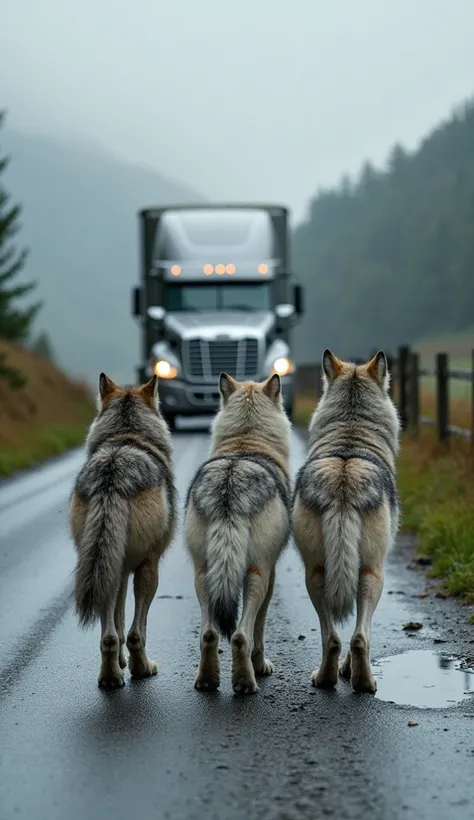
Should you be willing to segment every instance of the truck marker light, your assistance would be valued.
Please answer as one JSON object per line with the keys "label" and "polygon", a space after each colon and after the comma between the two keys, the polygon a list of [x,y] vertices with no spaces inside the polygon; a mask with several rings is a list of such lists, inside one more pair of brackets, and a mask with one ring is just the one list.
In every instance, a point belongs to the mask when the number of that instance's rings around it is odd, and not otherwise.
{"label": "truck marker light", "polygon": [[222,264],[218,264],[217,266],[216,264],[215,270],[218,275],[221,275],[225,273],[225,266]]}
{"label": "truck marker light", "polygon": [[214,269],[212,265],[210,264],[205,264],[203,267],[203,271],[205,275],[210,275],[212,274]]}
{"label": "truck marker light", "polygon": [[158,378],[169,379],[175,378],[177,375],[177,369],[171,365],[168,361],[164,360],[160,360],[155,363],[154,371]]}
{"label": "truck marker light", "polygon": [[231,264],[229,264],[226,266],[226,270],[227,274],[231,275],[235,273],[236,272],[236,268],[235,265]]}
{"label": "truck marker light", "polygon": [[258,272],[263,275],[268,273],[268,267],[266,264],[262,263],[258,265]]}
{"label": "truck marker light", "polygon": [[278,375],[282,376],[287,375],[290,371],[291,367],[290,362],[285,356],[280,358],[276,359],[273,365],[273,369]]}
{"label": "truck marker light", "polygon": [[173,276],[177,276],[181,274],[181,267],[178,265],[172,265],[171,268],[171,273]]}

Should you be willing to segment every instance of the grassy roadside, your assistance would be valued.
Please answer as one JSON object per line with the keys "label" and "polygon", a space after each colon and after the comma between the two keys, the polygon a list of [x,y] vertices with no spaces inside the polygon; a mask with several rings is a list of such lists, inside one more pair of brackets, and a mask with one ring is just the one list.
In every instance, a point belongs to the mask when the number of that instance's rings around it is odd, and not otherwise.
{"label": "grassy roadside", "polygon": [[0,378],[0,477],[6,477],[17,471],[31,467],[81,444],[84,440],[87,429],[94,416],[94,398],[88,385],[72,379],[52,362],[21,346],[9,344],[6,340],[0,339],[0,356],[9,366],[22,374],[24,381],[20,385],[11,383],[7,378]]}
{"label": "grassy roadside", "polygon": [[[407,435],[403,437],[401,451],[398,462],[398,485],[403,509],[402,530],[413,532],[416,536],[417,553],[431,556],[432,564],[427,573],[429,577],[440,579],[445,592],[466,602],[474,603],[474,457],[470,451],[470,445],[462,441],[452,440],[448,447],[441,447],[436,440],[435,432],[430,429],[422,429],[416,442]],[[315,402],[311,397],[299,397],[295,407],[295,425],[307,427]],[[451,409],[453,423],[468,427],[470,422],[470,407],[468,402],[457,398]],[[433,395],[427,392],[421,399],[428,416],[433,403]]]}
{"label": "grassy roadside", "polygon": [[474,603],[474,462],[466,445],[461,442],[452,442],[449,448],[439,448],[432,431],[422,431],[419,439],[414,441],[405,437],[398,463],[398,480],[400,495],[403,506],[403,529],[416,533],[418,553],[429,555],[433,561],[428,573],[429,577],[441,579],[446,592],[467,602]]}
{"label": "grassy roadside", "polygon": [[295,398],[293,412],[293,422],[296,427],[305,428],[307,427],[316,404],[316,400],[312,396],[297,395]]}
{"label": "grassy roadside", "polygon": [[0,477],[6,477],[19,470],[26,469],[38,465],[50,458],[61,454],[83,443],[89,423],[78,423],[69,425],[53,424],[31,429],[24,433],[20,442],[14,445],[10,444],[0,447]]}

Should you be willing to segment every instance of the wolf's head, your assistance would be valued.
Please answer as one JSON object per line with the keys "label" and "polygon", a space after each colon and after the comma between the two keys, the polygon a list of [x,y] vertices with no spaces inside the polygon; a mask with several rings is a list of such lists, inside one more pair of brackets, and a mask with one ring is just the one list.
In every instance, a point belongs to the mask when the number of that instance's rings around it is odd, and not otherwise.
{"label": "wolf's head", "polygon": [[337,425],[359,431],[364,427],[367,441],[377,436],[390,442],[390,449],[395,453],[398,449],[399,443],[400,423],[397,411],[389,394],[390,376],[386,357],[383,351],[379,351],[371,360],[361,365],[343,361],[337,357],[328,348],[323,352],[322,363],[324,387],[323,395],[314,413],[309,429],[318,435],[330,425],[336,436]]}
{"label": "wolf's head", "polygon": [[336,357],[328,348],[323,352],[322,363],[325,391],[336,383],[336,379],[339,379],[338,385],[338,389],[344,389],[341,385],[345,380],[347,390],[347,383],[352,380],[365,381],[367,388],[381,389],[388,396],[390,381],[390,376],[386,357],[384,351],[379,351],[371,360],[364,364],[357,366],[349,362],[345,362]]}
{"label": "wolf's head", "polygon": [[123,387],[118,385],[103,372],[99,376],[99,390],[97,396],[97,408],[99,413],[107,407],[114,401],[117,402],[124,399],[127,395],[145,403],[149,407],[157,413],[159,413],[160,409],[158,391],[158,380],[155,374],[146,384],[136,387]]}
{"label": "wolf's head", "polygon": [[225,373],[221,373],[219,379],[219,388],[221,396],[220,410],[215,417],[212,426],[214,444],[222,444],[225,440],[243,437],[258,439],[275,448],[283,455],[288,452],[291,424],[285,412],[281,392],[281,381],[278,374],[274,374],[262,382],[240,382]]}
{"label": "wolf's head", "polygon": [[167,426],[161,415],[158,392],[158,380],[155,375],[145,384],[138,386],[119,386],[102,371],[99,378],[99,388],[97,396],[97,414],[90,429],[87,442],[88,446],[94,448],[100,443],[114,436],[126,434],[132,434],[145,440],[161,450],[171,453],[171,436]]}

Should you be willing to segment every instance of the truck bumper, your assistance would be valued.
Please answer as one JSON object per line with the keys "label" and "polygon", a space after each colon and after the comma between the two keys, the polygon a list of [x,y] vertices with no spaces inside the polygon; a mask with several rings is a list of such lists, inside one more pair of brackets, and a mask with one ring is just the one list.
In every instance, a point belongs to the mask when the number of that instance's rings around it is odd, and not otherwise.
{"label": "truck bumper", "polygon": [[[177,379],[159,381],[159,393],[161,409],[165,414],[187,416],[214,414],[219,408],[220,402],[220,395],[217,386],[209,385],[198,385],[185,382]],[[286,376],[281,379],[284,404],[287,410],[291,412],[293,396],[293,385],[291,376]]]}

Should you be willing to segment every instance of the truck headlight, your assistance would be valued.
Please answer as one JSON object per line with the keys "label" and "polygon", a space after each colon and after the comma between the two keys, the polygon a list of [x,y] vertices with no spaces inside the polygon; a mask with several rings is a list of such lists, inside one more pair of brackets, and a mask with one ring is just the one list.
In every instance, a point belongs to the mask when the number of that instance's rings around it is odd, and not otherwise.
{"label": "truck headlight", "polygon": [[176,354],[172,351],[167,343],[161,341],[155,344],[152,349],[149,364],[150,371],[156,375],[159,379],[170,380],[178,377],[181,373],[181,364],[179,359]]}
{"label": "truck headlight", "polygon": [[176,378],[178,373],[178,369],[172,363],[165,359],[162,359],[155,362],[154,368],[154,372],[158,378],[165,379],[171,379]]}
{"label": "truck headlight", "polygon": [[294,365],[289,346],[284,340],[278,338],[273,341],[266,352],[264,367],[264,371],[268,376],[276,373],[282,377],[286,376],[294,371]]}
{"label": "truck headlight", "polygon": [[278,357],[273,363],[273,371],[280,376],[284,376],[292,371],[292,364],[290,360],[286,357]]}

